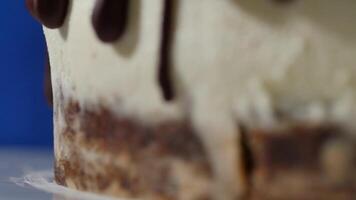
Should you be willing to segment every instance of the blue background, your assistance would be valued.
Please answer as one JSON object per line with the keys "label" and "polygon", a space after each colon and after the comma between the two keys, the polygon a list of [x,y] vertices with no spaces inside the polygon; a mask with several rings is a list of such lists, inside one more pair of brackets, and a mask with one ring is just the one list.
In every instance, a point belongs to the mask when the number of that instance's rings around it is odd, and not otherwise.
{"label": "blue background", "polygon": [[24,0],[10,0],[2,2],[0,14],[0,63],[0,143],[0,147],[7,146],[35,146],[48,147],[52,145],[52,111],[46,103],[43,92],[43,84],[45,44],[41,27],[28,13],[24,4]]}

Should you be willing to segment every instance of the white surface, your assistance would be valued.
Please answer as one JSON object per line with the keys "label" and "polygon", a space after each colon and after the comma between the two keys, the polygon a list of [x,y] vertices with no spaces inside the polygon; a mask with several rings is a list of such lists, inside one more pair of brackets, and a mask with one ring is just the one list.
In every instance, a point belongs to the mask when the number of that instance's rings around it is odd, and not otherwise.
{"label": "white surface", "polygon": [[24,177],[20,178],[11,178],[11,180],[19,186],[24,187],[29,186],[42,191],[50,193],[54,195],[56,200],[60,199],[73,200],[125,200],[101,195],[93,193],[79,191],[62,186],[54,182],[53,177],[53,170],[49,170],[47,171],[39,171],[31,172],[27,173]]}
{"label": "white surface", "polygon": [[27,172],[37,170],[52,169],[52,165],[53,159],[51,150],[18,149],[0,149],[0,200],[52,200],[52,195],[40,191],[29,187],[21,187],[10,181],[11,178],[18,178],[23,176]]}
{"label": "white surface", "polygon": [[[117,198],[91,193],[78,191],[61,186],[53,182],[53,172],[52,165],[53,159],[52,152],[44,150],[22,149],[0,149],[0,160],[2,161],[0,164],[0,200],[77,200],[141,200],[139,199]],[[179,173],[180,177],[184,181],[186,174],[184,169],[175,171],[174,172]],[[195,186],[199,188],[201,186]]]}
{"label": "white surface", "polygon": [[0,200],[124,200],[121,199],[106,197],[94,194],[76,191],[58,185],[53,182],[53,153],[51,150],[41,149],[0,149]]}

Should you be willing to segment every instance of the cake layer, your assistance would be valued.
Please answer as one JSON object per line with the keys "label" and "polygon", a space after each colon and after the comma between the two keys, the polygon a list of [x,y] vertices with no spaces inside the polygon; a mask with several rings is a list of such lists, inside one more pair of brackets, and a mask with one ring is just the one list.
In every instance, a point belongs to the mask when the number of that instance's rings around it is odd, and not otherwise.
{"label": "cake layer", "polygon": [[248,140],[254,167],[251,174],[252,192],[252,197],[256,199],[308,199],[312,200],[319,199],[327,200],[348,199],[354,199],[356,194],[356,177],[353,173],[356,168],[356,150],[354,147],[356,143],[355,138],[349,136],[339,127],[326,124],[313,125],[306,123],[295,125],[275,131],[267,130],[251,130],[248,135]]}
{"label": "cake layer", "polygon": [[[77,102],[72,101],[63,108],[66,125],[57,136],[56,147],[55,179],[58,183],[76,189],[101,193],[121,197],[141,198],[148,199],[181,200],[225,199],[217,197],[215,179],[207,154],[206,149],[188,121],[172,121],[153,126],[141,123],[134,119],[121,118],[104,108],[96,111],[91,111],[80,107]],[[241,129],[244,136],[242,140],[244,147],[242,158],[249,186],[247,192],[242,199],[270,200],[283,199],[304,199],[323,200],[352,199],[356,194],[356,177],[352,175],[356,167],[355,148],[356,140],[337,126],[326,124],[297,123],[277,130],[255,129]],[[230,197],[239,195],[237,193],[226,195]]]}
{"label": "cake layer", "polygon": [[130,197],[150,199],[193,199],[202,200],[210,199],[211,195],[213,179],[209,163],[203,146],[190,126],[188,122],[169,122],[155,126],[144,125],[132,119],[120,118],[103,108],[96,112],[82,110],[76,102],[72,102],[65,107],[65,119],[67,126],[57,136],[57,142],[61,147],[56,151],[55,174],[56,181],[60,184],[77,189],[121,197]]}

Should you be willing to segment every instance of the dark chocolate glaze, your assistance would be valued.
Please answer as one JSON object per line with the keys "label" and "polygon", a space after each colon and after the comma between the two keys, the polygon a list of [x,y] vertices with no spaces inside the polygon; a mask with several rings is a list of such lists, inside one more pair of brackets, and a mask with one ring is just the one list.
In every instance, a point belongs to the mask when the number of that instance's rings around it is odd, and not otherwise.
{"label": "dark chocolate glaze", "polygon": [[291,3],[295,1],[296,0],[273,0],[274,2],[284,4]]}
{"label": "dark chocolate glaze", "polygon": [[97,0],[92,17],[92,23],[95,31],[100,40],[104,42],[113,42],[119,39],[124,34],[127,27],[128,16],[129,6],[129,0]]}
{"label": "dark chocolate glaze", "polygon": [[67,14],[68,8],[69,0],[26,0],[26,5],[31,14],[45,26],[49,28],[58,28],[62,26],[65,20]]}
{"label": "dark chocolate glaze", "polygon": [[163,97],[168,101],[172,100],[174,97],[174,90],[172,82],[171,74],[171,54],[173,35],[174,31],[173,27],[175,19],[174,4],[175,1],[171,0],[164,0],[164,12],[162,28],[162,38],[161,43],[160,54],[159,71],[158,80],[162,90]]}
{"label": "dark chocolate glaze", "polygon": [[51,74],[50,63],[49,58],[47,53],[46,58],[45,72],[44,79],[44,93],[48,103],[51,107],[53,104],[53,98],[52,87]]}

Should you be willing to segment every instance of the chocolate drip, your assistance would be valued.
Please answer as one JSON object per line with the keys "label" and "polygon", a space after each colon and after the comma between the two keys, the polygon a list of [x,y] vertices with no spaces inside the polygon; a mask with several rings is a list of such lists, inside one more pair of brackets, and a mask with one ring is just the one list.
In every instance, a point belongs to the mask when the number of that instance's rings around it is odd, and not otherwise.
{"label": "chocolate drip", "polygon": [[291,3],[296,0],[273,0],[274,2],[284,4]]}
{"label": "chocolate drip", "polygon": [[47,100],[48,104],[52,106],[53,104],[53,100],[52,85],[51,76],[50,63],[48,54],[47,53],[46,58],[45,72],[44,83],[44,93]]}
{"label": "chocolate drip", "polygon": [[31,14],[45,26],[49,28],[58,28],[62,26],[65,20],[67,14],[68,8],[69,0],[26,0],[26,5]]}
{"label": "chocolate drip", "polygon": [[97,36],[104,42],[113,42],[119,39],[124,34],[127,27],[128,16],[129,4],[129,0],[98,0],[96,4],[92,18],[92,23],[96,32]]}
{"label": "chocolate drip", "polygon": [[162,31],[162,36],[160,54],[159,73],[158,80],[159,78],[159,83],[161,87],[164,98],[168,101],[172,100],[174,97],[174,89],[172,84],[171,73],[171,54],[173,35],[174,31],[173,30],[173,24],[175,19],[174,12],[174,4],[173,0],[165,0],[164,5],[164,11]]}

